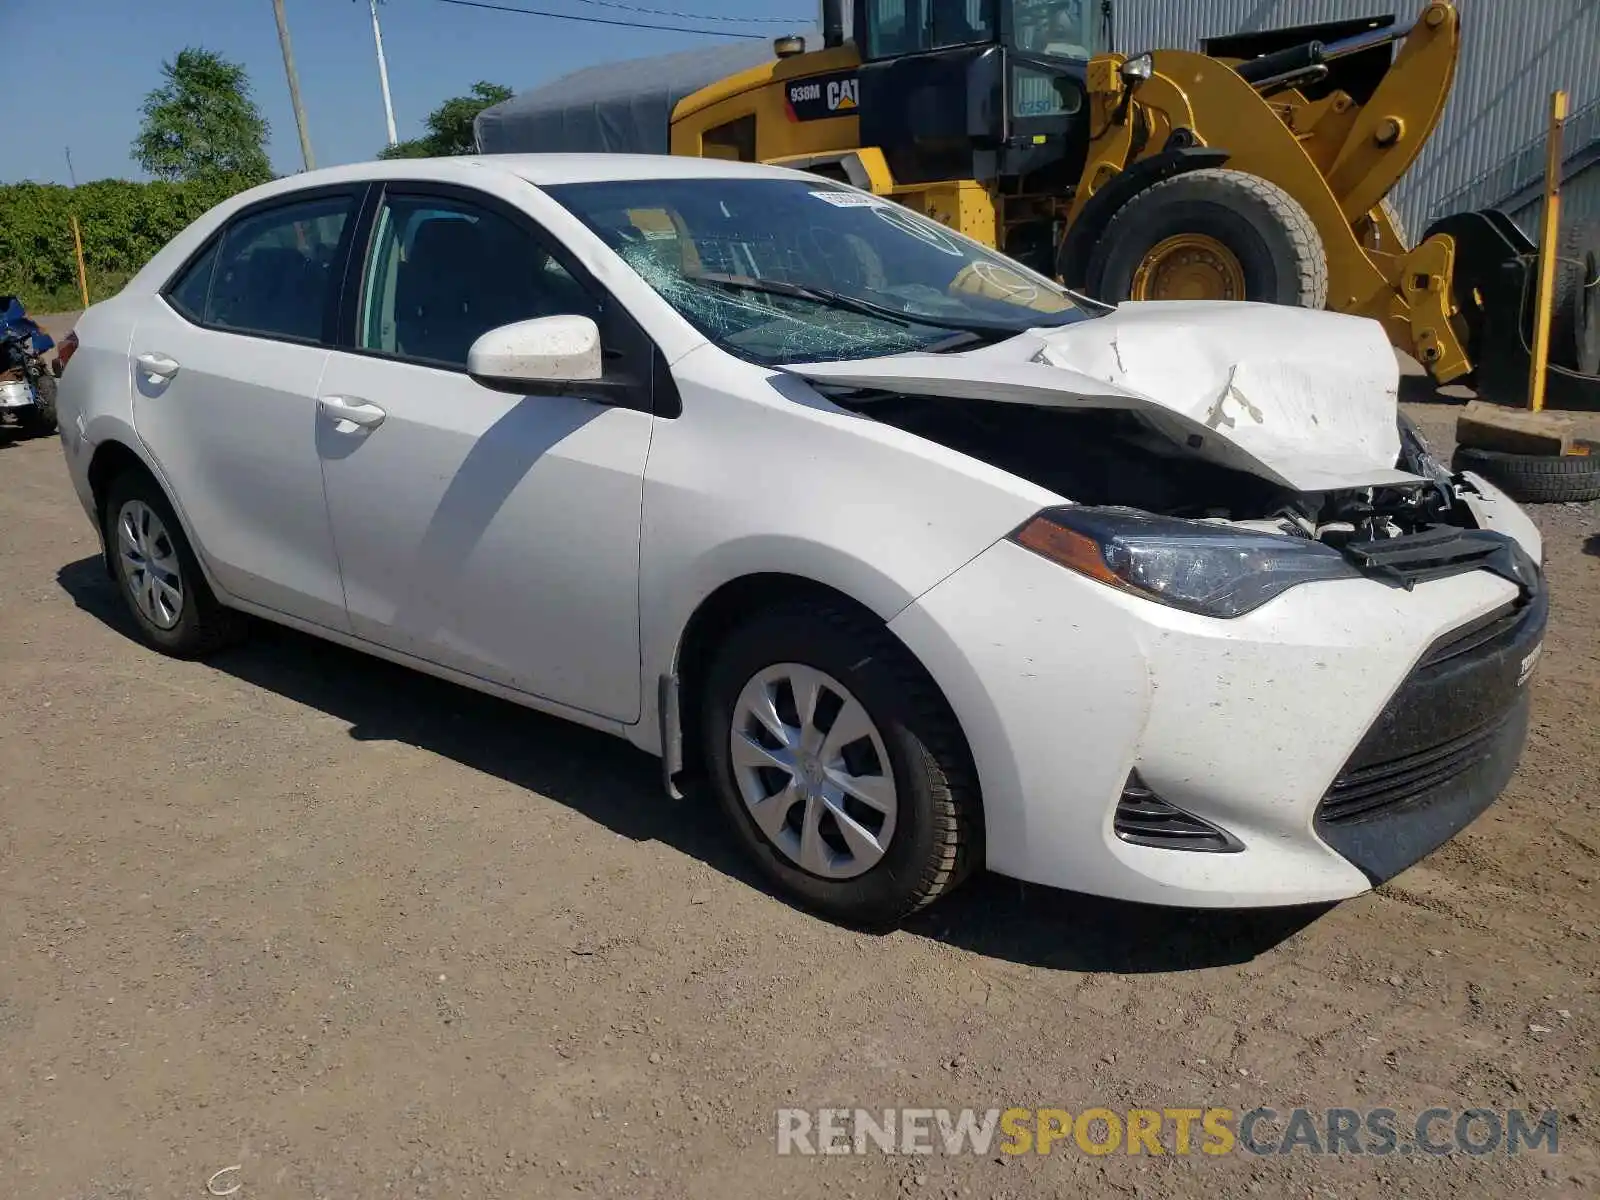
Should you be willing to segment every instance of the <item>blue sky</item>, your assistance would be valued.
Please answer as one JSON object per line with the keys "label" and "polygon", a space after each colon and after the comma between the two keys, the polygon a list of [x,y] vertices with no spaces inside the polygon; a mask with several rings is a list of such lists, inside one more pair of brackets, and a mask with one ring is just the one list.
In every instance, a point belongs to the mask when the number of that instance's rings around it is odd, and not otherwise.
{"label": "blue sky", "polygon": [[[246,65],[258,105],[271,124],[270,157],[280,174],[298,170],[301,160],[270,0],[53,0],[46,5],[0,0],[0,46],[6,46],[12,118],[0,125],[0,181],[68,181],[64,147],[70,146],[77,180],[142,177],[129,155],[143,97],[160,82],[160,64],[186,45],[199,45]],[[715,38],[603,26],[458,7],[433,0],[388,0],[379,7],[399,135],[416,137],[429,110],[482,78],[522,90],[583,66],[712,44]],[[284,0],[317,166],[369,160],[387,139],[366,0]],[[690,25],[698,22],[626,12],[617,4],[728,17],[801,17],[801,25],[815,25],[815,0],[494,0],[498,3],[590,16]],[[705,21],[704,26],[771,36],[785,25]]]}

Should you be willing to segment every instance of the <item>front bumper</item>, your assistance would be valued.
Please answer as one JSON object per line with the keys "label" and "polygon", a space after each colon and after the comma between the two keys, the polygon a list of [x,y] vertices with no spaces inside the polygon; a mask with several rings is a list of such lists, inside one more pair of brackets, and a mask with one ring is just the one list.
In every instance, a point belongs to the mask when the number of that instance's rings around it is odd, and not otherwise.
{"label": "front bumper", "polygon": [[[937,679],[968,736],[983,791],[989,868],[1038,883],[1141,902],[1200,907],[1240,907],[1326,902],[1359,894],[1448,838],[1490,802],[1509,778],[1525,734],[1525,689],[1496,673],[1514,659],[1518,676],[1544,623],[1543,608],[1518,625],[1493,671],[1430,661],[1434,647],[1519,601],[1518,587],[1486,570],[1430,581],[1409,591],[1364,579],[1301,586],[1242,618],[1224,622],[1179,612],[1094,583],[1004,541],[923,596],[890,625]],[[1324,802],[1349,773],[1433,751],[1471,731],[1458,727],[1448,705],[1468,695],[1506,707],[1506,720],[1468,754],[1468,766],[1406,801],[1360,820],[1338,821]],[[1235,837],[1243,848],[1234,853],[1197,853],[1125,842],[1113,828],[1118,801],[1135,770],[1142,785],[1166,802]]]}
{"label": "front bumper", "polygon": [[1387,705],[1321,801],[1314,828],[1321,839],[1360,868],[1374,884],[1385,881],[1448,840],[1493,803],[1513,775],[1526,740],[1530,704],[1527,683],[1540,652],[1548,618],[1548,597],[1542,589],[1534,596],[1451,635],[1432,647]]}

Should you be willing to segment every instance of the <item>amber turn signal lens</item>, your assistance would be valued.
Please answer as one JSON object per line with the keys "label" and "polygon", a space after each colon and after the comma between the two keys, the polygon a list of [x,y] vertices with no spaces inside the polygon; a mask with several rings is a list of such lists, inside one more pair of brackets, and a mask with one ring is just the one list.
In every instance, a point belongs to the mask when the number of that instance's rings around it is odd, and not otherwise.
{"label": "amber turn signal lens", "polygon": [[1013,534],[1013,540],[1020,545],[1062,566],[1106,584],[1120,588],[1127,586],[1126,581],[1112,572],[1106,564],[1098,544],[1090,536],[1062,527],[1041,514]]}

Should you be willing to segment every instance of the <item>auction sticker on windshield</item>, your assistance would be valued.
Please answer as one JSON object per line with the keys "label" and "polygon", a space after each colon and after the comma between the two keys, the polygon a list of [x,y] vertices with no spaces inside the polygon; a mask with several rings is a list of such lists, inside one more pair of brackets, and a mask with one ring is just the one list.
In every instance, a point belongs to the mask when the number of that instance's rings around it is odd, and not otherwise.
{"label": "auction sticker on windshield", "polygon": [[886,205],[886,202],[875,196],[864,193],[821,190],[814,190],[809,195],[839,208],[866,207],[878,207]]}

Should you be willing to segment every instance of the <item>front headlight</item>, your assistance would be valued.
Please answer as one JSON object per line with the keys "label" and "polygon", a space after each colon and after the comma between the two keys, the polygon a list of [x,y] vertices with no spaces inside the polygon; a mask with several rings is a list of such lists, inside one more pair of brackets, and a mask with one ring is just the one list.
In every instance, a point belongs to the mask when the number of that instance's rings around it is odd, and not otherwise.
{"label": "front headlight", "polygon": [[1242,530],[1205,522],[1157,516],[1126,508],[1064,507],[1043,511],[1010,535],[1012,541],[1052,561],[1105,584],[1177,608],[1211,617],[1230,618],[1252,611],[1292,587],[1306,582],[1361,577],[1361,572],[1337,551],[1310,540]]}

